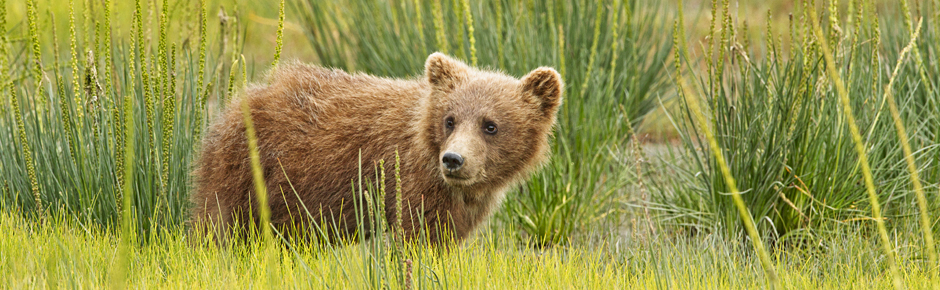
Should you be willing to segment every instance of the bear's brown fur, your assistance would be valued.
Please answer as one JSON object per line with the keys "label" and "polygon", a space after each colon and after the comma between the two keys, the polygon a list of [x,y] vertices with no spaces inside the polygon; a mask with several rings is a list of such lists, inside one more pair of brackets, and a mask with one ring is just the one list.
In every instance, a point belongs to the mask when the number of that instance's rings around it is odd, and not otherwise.
{"label": "bear's brown fur", "polygon": [[[229,229],[236,221],[242,226],[257,215],[241,103],[247,101],[256,130],[261,164],[268,191],[272,225],[302,225],[310,217],[336,237],[347,238],[358,229],[353,204],[359,193],[352,190],[351,181],[359,179],[358,159],[361,151],[363,178],[375,178],[374,162],[383,159],[393,163],[396,150],[400,153],[403,203],[402,221],[406,237],[413,239],[422,228],[432,243],[441,242],[443,230],[458,240],[466,238],[500,203],[509,187],[520,182],[547,159],[548,143],[561,99],[563,83],[559,74],[550,68],[538,68],[519,80],[501,73],[476,69],[436,52],[427,59],[424,77],[409,80],[389,79],[300,64],[282,66],[273,71],[266,85],[251,87],[213,122],[204,140],[195,172],[196,188],[192,198],[194,206],[192,218],[195,228]],[[389,190],[386,199],[386,220],[394,226],[397,216],[394,190]],[[459,169],[451,170],[441,159],[448,152],[459,154],[464,159]],[[395,185],[393,166],[387,163],[385,184]]]}

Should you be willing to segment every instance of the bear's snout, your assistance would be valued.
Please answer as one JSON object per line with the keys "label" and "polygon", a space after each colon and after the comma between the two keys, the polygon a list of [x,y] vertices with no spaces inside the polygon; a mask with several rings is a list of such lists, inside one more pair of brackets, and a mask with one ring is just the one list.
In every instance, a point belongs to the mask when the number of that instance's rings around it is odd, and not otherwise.
{"label": "bear's snout", "polygon": [[485,176],[485,155],[486,145],[484,141],[477,132],[475,126],[469,126],[470,122],[464,122],[464,124],[456,126],[443,145],[437,159],[438,167],[445,182],[451,186],[464,187],[471,186],[483,180]]}
{"label": "bear's snout", "polygon": [[443,156],[441,161],[446,169],[451,172],[459,170],[463,164],[464,160],[460,154],[452,152],[446,152]]}

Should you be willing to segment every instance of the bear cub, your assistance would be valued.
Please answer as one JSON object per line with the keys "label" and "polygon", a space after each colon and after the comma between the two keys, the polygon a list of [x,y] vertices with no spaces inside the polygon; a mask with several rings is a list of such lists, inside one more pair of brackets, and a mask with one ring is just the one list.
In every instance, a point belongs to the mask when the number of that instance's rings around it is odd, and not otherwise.
{"label": "bear cub", "polygon": [[[476,69],[439,52],[427,57],[424,76],[408,80],[384,78],[301,64],[282,65],[271,72],[266,85],[251,86],[213,121],[204,139],[194,172],[195,184],[191,222],[194,230],[214,231],[222,236],[234,226],[247,227],[258,216],[241,103],[246,102],[255,127],[261,164],[266,183],[272,224],[279,228],[294,229],[312,236],[316,225],[332,240],[355,240],[360,222],[355,205],[363,203],[363,197],[351,187],[352,180],[358,182],[360,155],[362,180],[376,178],[378,160],[386,160],[385,185],[395,186],[393,162],[396,152],[400,155],[402,196],[402,228],[406,240],[415,240],[421,235],[434,245],[449,239],[463,240],[497,208],[509,188],[523,181],[547,160],[550,137],[562,99],[563,83],[559,74],[551,68],[539,67],[518,80],[499,72]],[[385,202],[385,217],[389,225],[398,225],[395,191],[389,189]]]}

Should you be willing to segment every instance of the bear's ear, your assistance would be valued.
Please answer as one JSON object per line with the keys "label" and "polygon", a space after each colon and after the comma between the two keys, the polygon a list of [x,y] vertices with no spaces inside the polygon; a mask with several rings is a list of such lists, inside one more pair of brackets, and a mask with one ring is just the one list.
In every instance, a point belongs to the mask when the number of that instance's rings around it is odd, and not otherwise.
{"label": "bear's ear", "polygon": [[545,67],[541,67],[532,71],[521,79],[523,95],[531,102],[539,105],[541,112],[546,115],[554,114],[556,110],[561,103],[563,84],[560,74],[551,68]]}
{"label": "bear's ear", "polygon": [[452,92],[457,86],[461,82],[466,79],[467,72],[469,68],[464,64],[441,53],[435,52],[428,57],[425,67],[426,71],[426,76],[432,88],[446,93]]}

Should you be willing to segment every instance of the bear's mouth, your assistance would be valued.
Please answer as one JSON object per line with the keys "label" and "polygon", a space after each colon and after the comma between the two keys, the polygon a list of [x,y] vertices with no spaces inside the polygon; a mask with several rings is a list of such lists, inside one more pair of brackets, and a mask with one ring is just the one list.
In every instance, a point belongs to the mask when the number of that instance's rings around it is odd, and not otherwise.
{"label": "bear's mouth", "polygon": [[473,178],[465,176],[453,174],[445,173],[444,176],[444,181],[448,184],[452,186],[463,187],[470,186],[475,183]]}
{"label": "bear's mouth", "polygon": [[444,175],[446,179],[449,179],[459,181],[465,181],[470,179],[471,178],[460,176],[455,174],[445,173]]}

